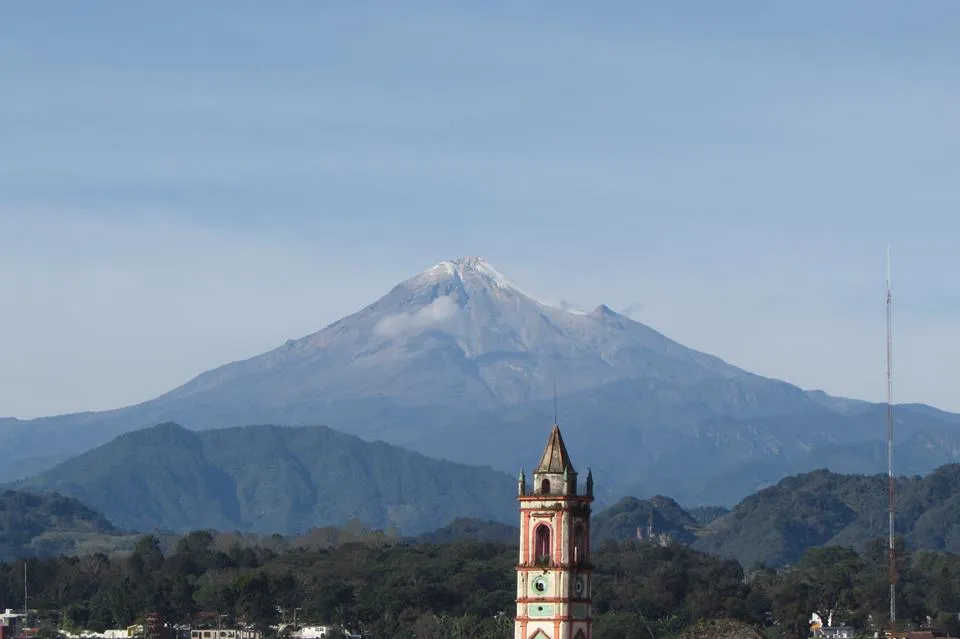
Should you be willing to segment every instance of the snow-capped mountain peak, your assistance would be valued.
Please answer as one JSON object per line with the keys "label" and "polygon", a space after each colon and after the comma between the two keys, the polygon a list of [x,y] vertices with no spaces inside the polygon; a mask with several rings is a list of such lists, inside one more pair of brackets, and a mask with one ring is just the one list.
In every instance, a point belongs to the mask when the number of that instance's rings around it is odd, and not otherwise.
{"label": "snow-capped mountain peak", "polygon": [[469,293],[475,293],[481,288],[520,296],[544,308],[578,315],[587,314],[584,310],[568,302],[551,303],[519,286],[516,282],[497,269],[483,257],[470,256],[451,260],[445,260],[438,263],[415,276],[408,281],[412,288],[419,289],[426,287],[434,287],[444,282],[452,283],[454,287],[460,287]]}
{"label": "snow-capped mountain peak", "polygon": [[529,294],[483,258],[467,257],[440,262],[400,283],[377,301],[317,332],[261,355],[207,372],[170,394],[175,396],[227,392],[234,398],[267,394],[275,401],[354,401],[374,397],[411,405],[493,406],[549,397],[557,380],[568,393],[620,380],[647,377],[698,379],[705,375],[730,376],[740,372],[715,358],[683,348],[652,329],[601,306],[592,311],[546,303]]}
{"label": "snow-capped mountain peak", "polygon": [[514,291],[528,297],[518,286],[484,259],[480,257],[464,257],[459,259],[442,261],[414,277],[414,281],[419,284],[430,284],[445,280],[454,279],[465,284],[471,281],[477,281],[495,288]]}
{"label": "snow-capped mountain peak", "polygon": [[447,260],[440,263],[433,268],[440,268],[463,279],[474,275],[482,277],[488,280],[495,285],[502,288],[515,288],[507,278],[482,257],[471,256],[473,257],[465,257],[454,260]]}

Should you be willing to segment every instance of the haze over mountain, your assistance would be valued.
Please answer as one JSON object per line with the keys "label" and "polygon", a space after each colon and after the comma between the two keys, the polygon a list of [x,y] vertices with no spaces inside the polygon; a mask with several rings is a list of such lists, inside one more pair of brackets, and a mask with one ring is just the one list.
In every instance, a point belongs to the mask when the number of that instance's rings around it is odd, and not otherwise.
{"label": "haze over mountain", "polygon": [[[825,466],[843,472],[879,472],[883,467],[884,412],[878,405],[837,398],[752,374],[712,356],[682,346],[653,329],[603,306],[588,312],[547,304],[532,297],[480,258],[442,262],[401,283],[372,304],[306,337],[289,341],[268,353],[208,371],[156,399],[122,409],[21,421],[0,419],[0,442],[13,454],[0,479],[29,476],[124,432],[171,420],[197,430],[258,423],[289,425],[323,424],[365,439],[379,439],[432,456],[511,472],[535,462],[554,416],[553,384],[558,388],[559,420],[576,466],[593,465],[599,494],[610,501],[623,495],[669,494],[686,506],[732,503],[788,474]],[[897,407],[898,472],[921,473],[960,458],[960,417],[921,405]]]}
{"label": "haze over mountain", "polygon": [[393,527],[403,533],[416,534],[437,529],[459,516],[501,521],[515,520],[515,479],[494,470],[432,459],[380,442],[369,442],[323,427],[296,427],[253,426],[196,432],[168,423],[126,434],[17,485],[18,490],[57,492],[73,497],[104,514],[113,523],[128,530],[185,532],[200,529],[295,535],[316,527],[345,524],[353,519],[373,528]]}

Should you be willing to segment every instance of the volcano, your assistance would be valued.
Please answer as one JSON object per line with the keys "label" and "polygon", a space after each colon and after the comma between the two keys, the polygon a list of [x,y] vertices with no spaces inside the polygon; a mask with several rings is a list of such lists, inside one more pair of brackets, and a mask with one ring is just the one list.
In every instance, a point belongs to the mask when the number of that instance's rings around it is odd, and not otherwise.
{"label": "volcano", "polygon": [[[539,446],[554,417],[554,388],[565,438],[596,471],[599,488],[642,496],[665,493],[688,505],[733,502],[789,474],[826,466],[839,472],[881,472],[884,425],[881,406],[801,389],[788,383],[755,375],[710,355],[687,348],[651,328],[602,305],[588,312],[545,302],[523,290],[484,259],[471,257],[440,262],[400,283],[370,305],[314,333],[288,342],[267,353],[210,370],[157,398],[127,408],[25,421],[0,419],[0,440],[12,454],[1,478],[14,479],[38,472],[126,432],[170,421],[198,430],[257,424],[295,426],[320,424],[370,440],[381,440],[436,457],[516,472],[524,459],[522,452]],[[960,456],[960,417],[926,407],[902,407],[897,410],[902,472],[927,472]]]}

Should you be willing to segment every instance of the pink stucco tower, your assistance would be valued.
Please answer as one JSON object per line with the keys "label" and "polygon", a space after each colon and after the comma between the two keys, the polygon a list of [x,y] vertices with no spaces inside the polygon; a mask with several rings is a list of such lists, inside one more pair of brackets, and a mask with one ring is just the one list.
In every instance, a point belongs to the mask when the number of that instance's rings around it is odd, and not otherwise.
{"label": "pink stucco tower", "polygon": [[593,480],[589,468],[583,491],[578,490],[577,474],[572,465],[558,426],[554,425],[539,464],[533,472],[533,486],[528,490],[525,476],[521,470],[518,488],[520,508],[520,545],[517,572],[517,606],[515,626],[515,639],[592,639],[591,614],[590,514],[593,497]]}

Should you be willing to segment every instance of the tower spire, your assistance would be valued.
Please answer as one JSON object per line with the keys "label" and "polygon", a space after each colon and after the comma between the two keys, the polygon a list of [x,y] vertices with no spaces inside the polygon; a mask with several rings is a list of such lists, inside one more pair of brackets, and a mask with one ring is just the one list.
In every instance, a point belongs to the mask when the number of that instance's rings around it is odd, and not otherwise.
{"label": "tower spire", "polygon": [[555,473],[559,474],[567,472],[571,475],[576,474],[571,461],[558,426],[554,424],[546,446],[540,461],[535,471],[536,474],[547,473]]}

